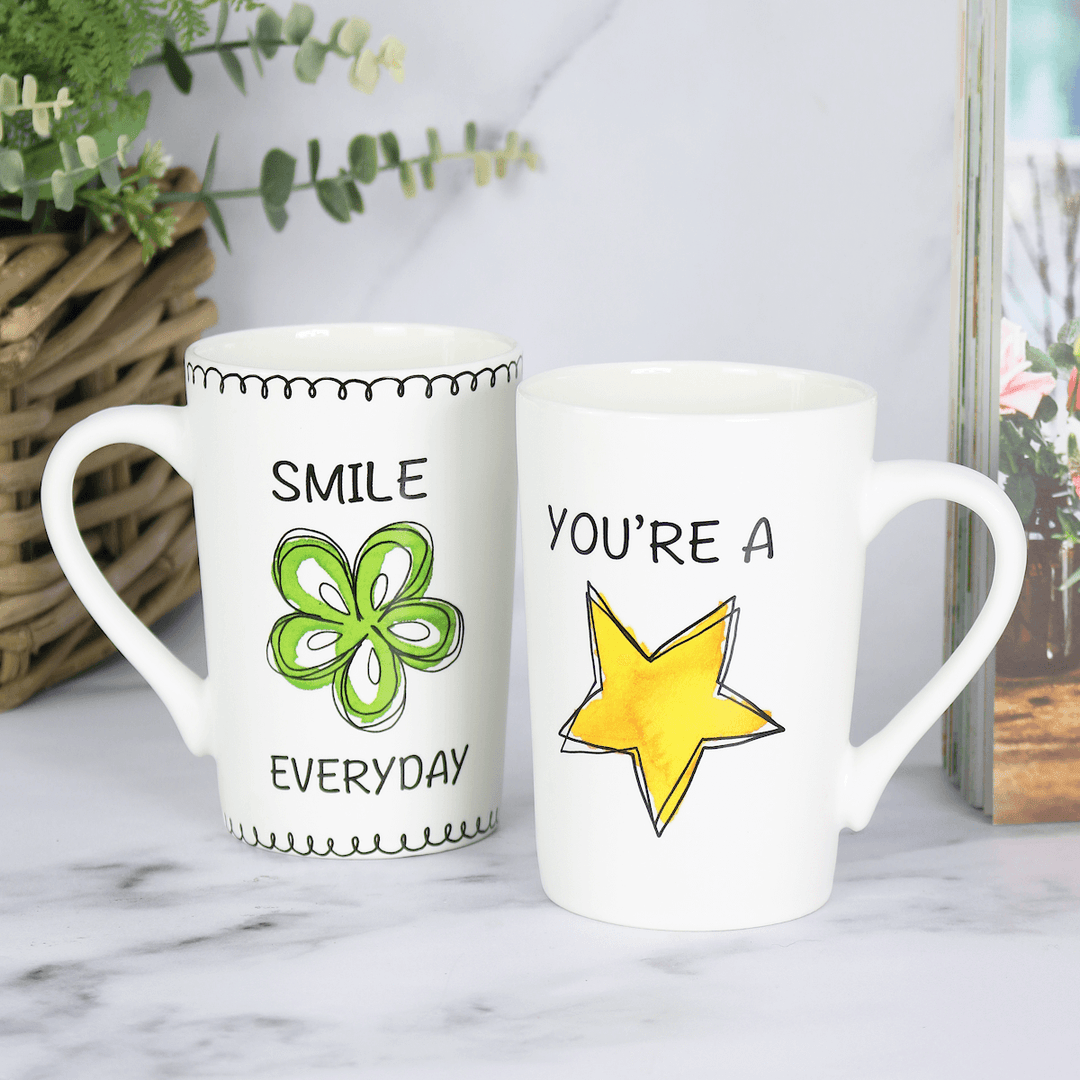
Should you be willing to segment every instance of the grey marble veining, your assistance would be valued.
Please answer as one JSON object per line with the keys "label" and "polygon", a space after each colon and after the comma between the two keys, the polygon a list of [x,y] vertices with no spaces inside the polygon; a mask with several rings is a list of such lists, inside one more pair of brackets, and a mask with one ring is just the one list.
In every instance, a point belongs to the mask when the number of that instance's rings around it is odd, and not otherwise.
{"label": "grey marble veining", "polygon": [[[8,1080],[189,1077],[531,1076],[684,1072],[691,1075],[884,1077],[998,1075],[1043,1064],[1069,1071],[1076,1059],[1077,972],[1080,968],[1080,825],[995,829],[964,805],[933,765],[909,765],[896,777],[867,831],[842,837],[835,893],[824,909],[794,923],[735,933],[678,934],[635,930],[593,922],[558,909],[543,896],[535,861],[521,655],[515,663],[506,797],[497,834],[463,850],[401,860],[338,864],[253,850],[226,834],[219,818],[212,762],[188,756],[159,703],[120,662],[42,696],[0,723],[2,854],[0,867],[0,1076]],[[172,625],[171,644],[196,634],[196,604]]]}

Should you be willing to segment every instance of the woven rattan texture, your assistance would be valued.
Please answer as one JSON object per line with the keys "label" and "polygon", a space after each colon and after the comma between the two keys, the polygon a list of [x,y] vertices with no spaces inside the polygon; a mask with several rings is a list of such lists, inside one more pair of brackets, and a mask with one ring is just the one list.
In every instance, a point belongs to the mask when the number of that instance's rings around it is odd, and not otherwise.
{"label": "woven rattan texture", "polygon": [[[144,267],[139,244],[124,227],[88,240],[66,234],[0,235],[0,710],[12,708],[43,688],[78,673],[115,651],[69,587],[48,546],[39,505],[39,487],[46,459],[57,439],[77,421],[105,407],[135,403],[184,403],[184,350],[218,319],[213,301],[198,298],[194,290],[211,276],[215,262],[202,226],[206,210],[196,202],[175,203],[179,219],[173,245]],[[111,584],[147,625],[198,591],[199,579],[191,490],[167,463],[140,446],[121,445],[104,448],[87,458],[79,471],[75,491],[77,518],[85,540]],[[196,191],[199,179],[188,169],[173,169],[163,183],[175,190]]]}

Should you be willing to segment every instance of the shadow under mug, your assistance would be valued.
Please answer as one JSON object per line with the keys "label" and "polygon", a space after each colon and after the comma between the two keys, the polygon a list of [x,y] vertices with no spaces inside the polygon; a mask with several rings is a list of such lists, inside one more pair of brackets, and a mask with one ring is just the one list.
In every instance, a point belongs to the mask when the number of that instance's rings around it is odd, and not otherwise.
{"label": "shadow under mug", "polygon": [[[853,380],[807,371],[692,360],[678,363],[596,365],[552,371],[530,378],[518,390],[518,443],[538,852],[543,886],[551,899],[574,912],[617,923],[667,929],[729,929],[785,921],[814,911],[831,895],[840,828],[863,829],[896,767],[982,665],[1007,623],[1022,584],[1026,555],[1023,529],[1009,498],[984,475],[936,461],[873,462],[875,391]],[[849,741],[866,547],[887,521],[905,507],[928,498],[954,500],[979,513],[993,535],[996,571],[985,607],[965,639],[925,687],[881,732],[856,748]]]}
{"label": "shadow under mug", "polygon": [[[218,335],[193,343],[186,355],[187,406],[126,406],[102,411],[75,425],[55,446],[42,481],[42,512],[56,557],[87,610],[163,699],[190,750],[216,758],[222,810],[229,830],[252,846],[311,856],[382,857],[454,849],[485,836],[497,826],[504,754],[515,535],[514,399],[521,353],[512,341],[493,334],[447,327],[370,324],[269,328]],[[193,485],[209,673],[204,681],[189,670],[133,615],[104,578],[80,537],[72,497],[77,470],[88,453],[113,443],[135,443],[163,456]]]}

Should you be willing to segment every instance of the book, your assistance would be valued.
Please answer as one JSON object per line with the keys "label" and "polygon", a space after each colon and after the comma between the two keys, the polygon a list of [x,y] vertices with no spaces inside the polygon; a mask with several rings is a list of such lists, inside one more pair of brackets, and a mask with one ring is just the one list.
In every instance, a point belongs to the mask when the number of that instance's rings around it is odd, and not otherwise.
{"label": "book", "polygon": [[[1080,408],[1076,408],[1080,368],[1080,8],[1069,0],[960,0],[955,158],[956,194],[952,265],[950,458],[999,480],[1024,521],[1028,539],[1028,566],[1021,598],[994,654],[944,718],[943,751],[945,769],[969,802],[1000,823],[1080,820]],[[974,620],[988,591],[993,565],[992,545],[983,524],[965,508],[949,504],[947,523],[945,652],[950,653]]]}

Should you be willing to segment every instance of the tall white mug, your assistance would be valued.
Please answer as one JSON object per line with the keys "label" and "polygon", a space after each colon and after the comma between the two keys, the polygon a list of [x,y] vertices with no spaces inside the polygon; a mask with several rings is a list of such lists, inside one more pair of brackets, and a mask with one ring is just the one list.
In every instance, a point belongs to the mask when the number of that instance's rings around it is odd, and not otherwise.
{"label": "tall white mug", "polygon": [[[362,858],[452,850],[488,835],[497,824],[504,750],[515,531],[514,398],[521,356],[514,343],[497,335],[453,328],[399,325],[324,325],[241,331],[200,340],[187,350],[187,406],[130,406],[102,411],[74,426],[56,445],[44,475],[41,506],[53,549],[70,582],[94,618],[165,701],[189,749],[216,759],[222,809],[229,830],[250,845],[299,855]],[[208,675],[204,681],[179,662],[114,594],[82,542],[72,508],[73,481],[85,456],[111,443],[138,443],[164,456],[193,486],[203,591]]]}
{"label": "tall white mug", "polygon": [[[832,889],[839,829],[865,827],[889,778],[912,747],[972,677],[997,641],[1019,595],[1026,559],[1023,529],[1009,500],[988,478],[945,463],[872,461],[876,395],[866,385],[826,374],[738,364],[686,362],[587,366],[547,372],[524,382],[518,391],[518,438],[538,853],[543,886],[553,901],[579,914],[628,925],[672,929],[727,929],[767,924],[803,916],[825,903]],[[987,604],[967,637],[921,692],[881,732],[856,748],[849,740],[866,546],[899,510],[926,499],[949,499],[981,515],[994,537],[997,571]]]}

